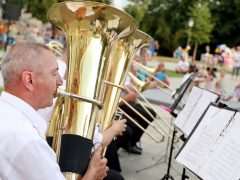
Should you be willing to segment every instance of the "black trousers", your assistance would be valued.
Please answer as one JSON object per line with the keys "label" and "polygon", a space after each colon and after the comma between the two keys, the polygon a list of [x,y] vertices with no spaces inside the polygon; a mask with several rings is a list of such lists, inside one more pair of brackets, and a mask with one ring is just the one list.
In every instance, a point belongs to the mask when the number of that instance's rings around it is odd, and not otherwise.
{"label": "black trousers", "polygon": [[[130,145],[132,146],[136,145],[136,143],[140,141],[140,139],[144,132],[138,127],[130,120],[128,119],[129,118],[123,117],[127,119],[127,124],[130,130],[129,131],[131,132],[127,132],[126,130],[127,136],[126,134],[125,141],[128,137],[129,138],[127,142],[123,142],[125,143],[121,146],[128,146],[130,140]],[[123,105],[119,107],[123,110],[131,117],[140,125],[145,129],[147,128],[149,124],[141,117],[137,114],[130,108],[126,105]],[[137,103],[130,103],[130,105],[134,107],[134,109],[138,111],[143,116],[151,122],[154,120],[149,114],[149,113],[145,111],[145,110],[142,106]],[[156,117],[156,113],[151,109],[148,109],[153,116],[154,117]]]}
{"label": "black trousers", "polygon": [[120,163],[117,152],[118,149],[116,144],[114,139],[108,146],[106,151],[105,158],[107,158],[108,162],[107,161],[107,166],[111,169],[116,171],[121,172],[121,168]]}
{"label": "black trousers", "polygon": [[124,177],[118,172],[114,170],[110,169],[109,170],[106,177],[105,176],[104,180],[124,180]]}

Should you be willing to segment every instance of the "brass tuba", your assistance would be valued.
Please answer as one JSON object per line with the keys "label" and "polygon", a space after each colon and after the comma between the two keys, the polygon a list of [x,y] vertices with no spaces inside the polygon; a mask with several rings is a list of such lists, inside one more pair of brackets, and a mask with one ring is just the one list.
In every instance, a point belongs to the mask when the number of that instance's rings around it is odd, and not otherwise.
{"label": "brass tuba", "polygon": [[148,45],[153,41],[152,37],[141,31],[137,30],[134,34],[125,38],[118,39],[118,40],[114,45],[111,53],[109,59],[109,64],[107,72],[107,77],[105,83],[107,84],[106,88],[104,92],[103,101],[103,107],[100,112],[98,122],[100,126],[100,130],[103,131],[109,127],[113,118],[118,105],[121,93],[124,88],[125,79],[126,79],[132,60],[138,49],[144,46]]}
{"label": "brass tuba", "polygon": [[104,82],[109,61],[109,56],[111,48],[118,39],[125,37],[135,32],[136,28],[136,21],[129,15],[122,11],[107,5],[100,3],[87,1],[85,2],[68,2],[68,1],[53,5],[48,12],[48,18],[56,26],[64,31],[67,42],[68,52],[68,62],[66,88],[66,92],[60,93],[64,95],[63,100],[59,104],[63,104],[62,122],[60,122],[60,129],[64,128],[61,137],[61,141],[59,151],[56,152],[61,170],[67,179],[74,179],[84,174],[87,168],[90,157],[92,146],[92,139],[99,110],[101,108],[104,86]]}

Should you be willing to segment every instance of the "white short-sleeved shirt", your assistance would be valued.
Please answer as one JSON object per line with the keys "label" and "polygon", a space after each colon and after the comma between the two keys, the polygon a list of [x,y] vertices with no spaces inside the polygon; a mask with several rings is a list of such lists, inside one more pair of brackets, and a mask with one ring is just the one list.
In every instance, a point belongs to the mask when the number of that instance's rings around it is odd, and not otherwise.
{"label": "white short-sleeved shirt", "polygon": [[47,126],[47,124],[31,106],[22,100],[6,92],[2,92],[0,99],[0,143],[0,179],[7,180],[61,180],[65,179],[61,172],[59,167],[56,161],[55,153],[53,151],[48,145],[45,139],[45,133]]}

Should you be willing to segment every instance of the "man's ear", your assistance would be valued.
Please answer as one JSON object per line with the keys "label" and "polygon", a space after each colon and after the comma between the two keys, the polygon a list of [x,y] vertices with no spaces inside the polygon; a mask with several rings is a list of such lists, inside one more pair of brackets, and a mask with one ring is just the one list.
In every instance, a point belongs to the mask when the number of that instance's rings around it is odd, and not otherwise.
{"label": "man's ear", "polygon": [[33,82],[34,77],[34,73],[30,71],[23,71],[21,75],[21,79],[24,85],[29,91],[33,91],[33,84],[34,80]]}

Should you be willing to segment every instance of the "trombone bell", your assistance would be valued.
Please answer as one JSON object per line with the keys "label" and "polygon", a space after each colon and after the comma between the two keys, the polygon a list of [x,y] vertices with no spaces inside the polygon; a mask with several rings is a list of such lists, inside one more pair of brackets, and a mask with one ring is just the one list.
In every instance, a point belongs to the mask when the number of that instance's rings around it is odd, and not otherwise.
{"label": "trombone bell", "polygon": [[128,74],[131,79],[131,80],[133,83],[137,88],[137,90],[138,88],[140,92],[143,92],[144,91],[149,87],[150,81],[147,81],[147,82],[139,80],[132,72],[129,72]]}

